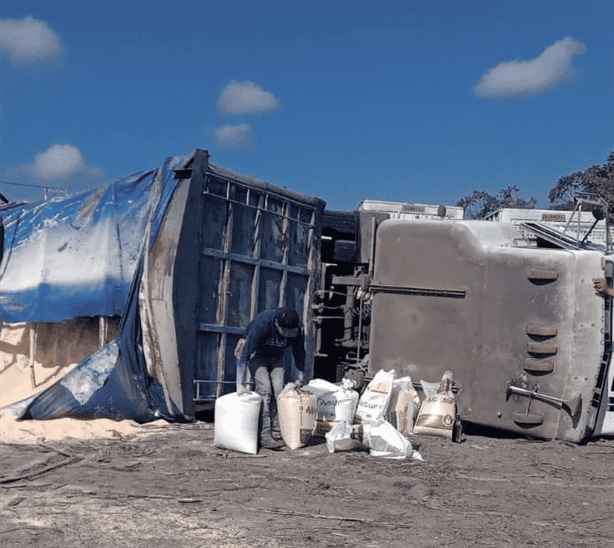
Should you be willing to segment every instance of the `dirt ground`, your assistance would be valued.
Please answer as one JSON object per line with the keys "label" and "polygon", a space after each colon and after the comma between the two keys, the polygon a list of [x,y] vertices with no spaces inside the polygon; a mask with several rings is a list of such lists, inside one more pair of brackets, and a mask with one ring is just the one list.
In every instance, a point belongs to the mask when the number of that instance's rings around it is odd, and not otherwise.
{"label": "dirt ground", "polygon": [[523,547],[614,546],[614,440],[602,439],[580,446],[564,442],[498,437],[492,432],[466,430],[460,444],[442,438],[416,435],[410,439],[425,461],[379,459],[362,449],[329,454],[324,438],[315,438],[303,449],[262,450],[253,456],[214,447],[214,423],[205,420],[185,425],[150,426],[145,435],[118,433],[112,438],[38,440],[34,443],[0,443],[0,545],[8,547],[128,547],[132,548],[265,547],[295,548],[316,546],[377,548],[506,546]]}

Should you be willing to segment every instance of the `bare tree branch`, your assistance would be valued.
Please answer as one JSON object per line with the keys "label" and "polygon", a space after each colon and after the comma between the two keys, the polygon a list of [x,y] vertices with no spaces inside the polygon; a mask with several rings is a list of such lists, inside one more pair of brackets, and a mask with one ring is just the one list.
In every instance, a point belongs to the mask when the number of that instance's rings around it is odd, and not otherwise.
{"label": "bare tree branch", "polygon": [[465,217],[471,219],[483,219],[499,209],[505,208],[526,209],[534,209],[538,200],[534,197],[526,198],[514,195],[519,191],[518,185],[512,185],[501,190],[496,196],[482,190],[474,190],[473,193],[458,200],[456,205],[464,208],[465,212]]}

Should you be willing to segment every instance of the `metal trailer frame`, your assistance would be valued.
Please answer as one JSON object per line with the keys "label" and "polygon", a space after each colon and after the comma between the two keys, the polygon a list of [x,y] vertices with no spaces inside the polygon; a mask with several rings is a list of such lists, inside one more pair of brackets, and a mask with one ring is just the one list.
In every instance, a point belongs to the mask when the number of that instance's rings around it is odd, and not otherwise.
{"label": "metal trailer frame", "polygon": [[236,361],[234,349],[246,326],[257,313],[270,308],[293,307],[299,312],[305,332],[307,362],[305,371],[307,379],[312,376],[315,333],[312,311],[313,296],[320,282],[320,244],[325,201],[309,197],[211,165],[207,151],[197,151],[192,168],[192,184],[198,188],[200,203],[187,203],[202,221],[198,231],[198,276],[197,331],[195,340],[194,403],[196,410],[212,408],[217,397],[233,391],[236,383]]}

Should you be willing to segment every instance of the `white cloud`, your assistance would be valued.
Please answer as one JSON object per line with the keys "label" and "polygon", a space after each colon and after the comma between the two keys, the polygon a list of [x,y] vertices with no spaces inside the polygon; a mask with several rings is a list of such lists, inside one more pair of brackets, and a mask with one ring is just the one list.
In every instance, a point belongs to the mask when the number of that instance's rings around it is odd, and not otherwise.
{"label": "white cloud", "polygon": [[91,167],[87,166],[82,154],[79,149],[69,144],[53,144],[46,151],[36,155],[32,164],[22,167],[20,171],[36,179],[44,181],[72,181],[78,179],[92,179],[104,177],[101,168]]}
{"label": "white cloud", "polygon": [[59,37],[49,26],[46,22],[28,16],[23,19],[0,19],[0,52],[15,62],[34,63],[52,61],[58,58],[62,51]]}
{"label": "white cloud", "polygon": [[279,102],[272,93],[264,90],[258,85],[250,81],[237,82],[233,80],[223,89],[218,100],[218,109],[221,113],[230,114],[256,114],[276,109],[279,107]]}
{"label": "white cloud", "polygon": [[571,78],[575,73],[572,64],[575,55],[584,53],[586,49],[585,44],[570,37],[566,37],[547,48],[536,58],[526,61],[517,61],[503,62],[488,71],[474,88],[475,95],[490,98],[494,98],[543,93]]}
{"label": "white cloud", "polygon": [[252,130],[250,125],[243,123],[244,124],[232,125],[225,125],[215,128],[214,133],[214,137],[217,145],[221,148],[242,148],[246,146],[251,142],[252,136]]}

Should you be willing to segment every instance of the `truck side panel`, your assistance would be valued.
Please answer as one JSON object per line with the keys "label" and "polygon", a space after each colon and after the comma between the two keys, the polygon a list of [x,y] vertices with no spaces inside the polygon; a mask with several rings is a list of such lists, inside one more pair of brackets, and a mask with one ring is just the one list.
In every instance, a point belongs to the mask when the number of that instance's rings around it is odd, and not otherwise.
{"label": "truck side panel", "polygon": [[453,370],[458,388],[457,405],[462,418],[471,422],[544,438],[562,438],[577,442],[585,437],[603,348],[603,300],[594,294],[591,278],[601,275],[601,254],[597,252],[518,247],[520,232],[510,224],[473,221],[429,221],[419,222],[385,221],[378,230],[373,288],[373,312],[371,328],[371,371],[395,369],[399,375],[408,374],[415,380],[438,381],[445,370]]}

